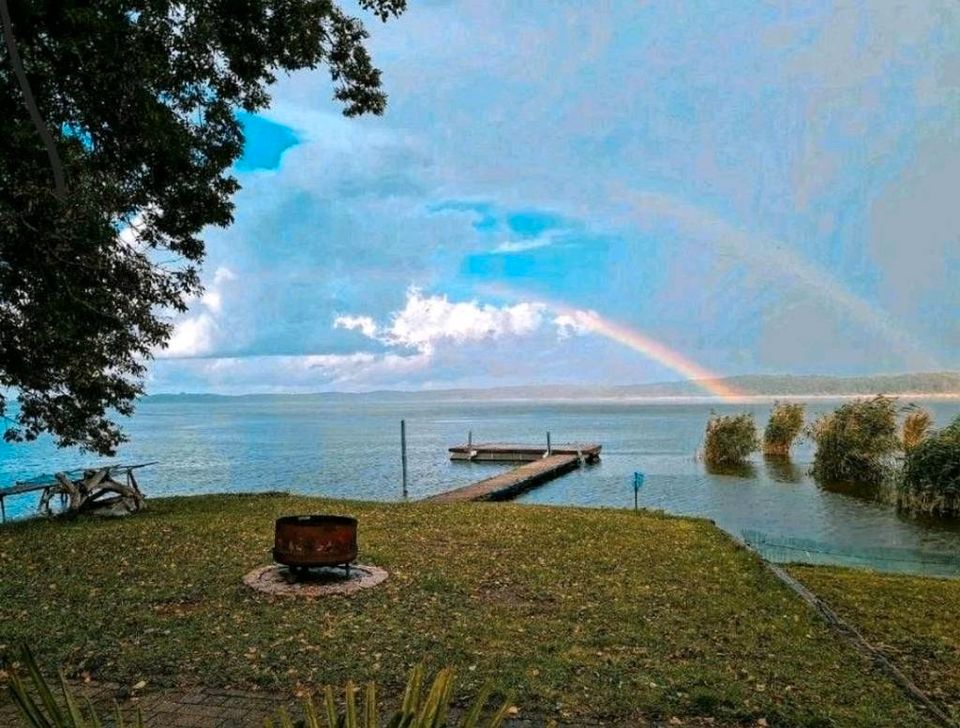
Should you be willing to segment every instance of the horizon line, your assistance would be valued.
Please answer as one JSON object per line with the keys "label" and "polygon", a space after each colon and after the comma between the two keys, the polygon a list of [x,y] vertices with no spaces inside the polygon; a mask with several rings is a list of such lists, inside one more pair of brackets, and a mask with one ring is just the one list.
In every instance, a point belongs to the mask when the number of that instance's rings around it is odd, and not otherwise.
{"label": "horizon line", "polygon": [[[791,379],[804,380],[831,379],[840,382],[847,380],[934,376],[960,376],[960,370],[941,370],[926,372],[906,372],[857,375],[805,374],[742,374],[706,380],[679,379],[641,383],[614,383],[610,384],[570,383],[560,382],[449,387],[433,389],[387,388],[342,390],[254,391],[233,394],[208,391],[146,392],[142,397],[165,396],[216,396],[221,397],[351,395],[396,394],[420,395],[454,393],[470,391],[480,392],[551,388],[586,389],[649,388],[668,386],[702,386],[701,382],[717,382],[747,378],[756,379]],[[856,392],[825,394],[818,392],[807,392],[755,393],[741,392],[735,398],[786,396],[868,396],[868,393]],[[716,394],[694,394],[649,394],[646,398],[693,398],[711,400],[722,400],[726,398]],[[943,392],[890,392],[891,396],[960,396],[960,389]],[[887,394],[882,391],[872,394]]]}

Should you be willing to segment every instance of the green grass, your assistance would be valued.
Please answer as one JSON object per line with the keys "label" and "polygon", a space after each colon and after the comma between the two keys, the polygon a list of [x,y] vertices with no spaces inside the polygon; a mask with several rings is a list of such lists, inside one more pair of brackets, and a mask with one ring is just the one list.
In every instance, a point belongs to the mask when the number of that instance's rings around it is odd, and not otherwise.
{"label": "green grass", "polygon": [[944,707],[955,720],[960,722],[960,580],[937,579],[881,574],[850,569],[794,566],[790,571],[830,604],[838,614],[856,626],[866,639],[885,654],[925,692]]}
{"label": "green grass", "polygon": [[[377,678],[385,695],[398,693],[411,665],[426,657],[431,668],[449,664],[458,668],[458,689],[469,696],[491,677],[501,689],[514,689],[521,715],[634,724],[644,719],[717,715],[720,724],[752,723],[761,717],[776,726],[920,726],[925,720],[893,685],[841,642],[751,556],[707,522],[620,511],[536,507],[510,504],[390,505],[285,497],[210,497],[152,500],[148,512],[127,520],[32,521],[0,527],[0,646],[27,640],[48,669],[60,663],[69,672],[129,684],[243,686],[288,690]],[[360,517],[361,560],[387,568],[391,577],[381,586],[351,597],[312,601],[266,599],[241,585],[242,574],[270,560],[273,519],[282,513],[345,512]]]}

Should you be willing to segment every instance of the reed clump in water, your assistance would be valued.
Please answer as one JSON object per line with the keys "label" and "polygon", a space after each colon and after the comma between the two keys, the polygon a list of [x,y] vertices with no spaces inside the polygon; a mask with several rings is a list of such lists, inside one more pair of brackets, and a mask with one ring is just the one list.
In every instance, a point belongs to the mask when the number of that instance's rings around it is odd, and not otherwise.
{"label": "reed clump in water", "polygon": [[763,440],[763,455],[788,456],[793,443],[803,429],[805,410],[804,405],[800,403],[775,402],[765,429]]}
{"label": "reed clump in water", "polygon": [[933,425],[933,420],[931,415],[928,411],[912,406],[904,420],[901,431],[901,440],[904,451],[908,452],[918,445],[929,436]]}
{"label": "reed clump in water", "polygon": [[756,427],[751,413],[743,413],[736,415],[721,416],[714,414],[709,419],[706,428],[704,451],[704,459],[710,466],[733,466],[742,465],[752,452],[756,451],[759,446]]}
{"label": "reed clump in water", "polygon": [[842,405],[833,412],[820,417],[809,427],[808,434],[816,445],[812,474],[819,480],[827,482],[853,482],[865,485],[881,485],[895,467],[894,457],[901,447],[897,424],[897,412],[895,399],[879,395],[869,399],[856,399]]}
{"label": "reed clump in water", "polygon": [[915,514],[943,518],[960,518],[960,415],[950,425],[926,437],[907,451],[900,483],[897,494],[897,505],[900,510]]}

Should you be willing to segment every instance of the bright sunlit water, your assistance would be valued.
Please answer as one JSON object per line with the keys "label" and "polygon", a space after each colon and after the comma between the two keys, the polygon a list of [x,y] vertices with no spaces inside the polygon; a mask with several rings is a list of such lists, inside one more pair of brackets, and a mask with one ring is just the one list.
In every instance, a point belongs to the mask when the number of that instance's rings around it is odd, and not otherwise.
{"label": "bright sunlit water", "polygon": [[[317,396],[260,396],[239,398],[147,398],[127,425],[130,442],[121,449],[117,462],[161,461],[139,472],[147,496],[275,490],[354,499],[393,500],[401,499],[399,421],[407,420],[410,498],[418,498],[486,477],[508,466],[449,462],[447,446],[464,442],[470,429],[476,441],[544,442],[547,429],[555,441],[599,442],[603,447],[601,464],[568,474],[519,498],[526,503],[633,508],[632,473],[642,471],[647,477],[639,498],[641,506],[709,518],[736,536],[746,528],[774,535],[812,539],[850,549],[888,547],[960,553],[960,529],[955,525],[917,522],[864,495],[821,488],[807,475],[812,455],[809,443],[799,443],[791,463],[754,458],[750,471],[742,476],[709,474],[695,457],[709,412],[754,411],[760,429],[765,423],[770,404],[730,405],[696,402],[481,402],[379,401],[369,398],[337,401]],[[0,482],[7,484],[39,474],[101,462],[95,457],[56,449],[49,441],[20,445],[0,444]],[[960,412],[960,401],[923,402],[941,427]],[[8,498],[7,515],[28,515],[36,506],[36,495]],[[837,406],[835,401],[816,400],[808,403],[808,418]]]}

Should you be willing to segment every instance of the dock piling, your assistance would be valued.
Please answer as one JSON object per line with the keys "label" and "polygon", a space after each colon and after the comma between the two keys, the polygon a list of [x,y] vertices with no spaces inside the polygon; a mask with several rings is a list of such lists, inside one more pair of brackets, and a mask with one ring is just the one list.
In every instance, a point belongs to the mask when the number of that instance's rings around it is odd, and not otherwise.
{"label": "dock piling", "polygon": [[408,498],[407,477],[407,462],[406,439],[406,433],[405,420],[401,419],[401,454],[402,476],[402,493],[404,498]]}

